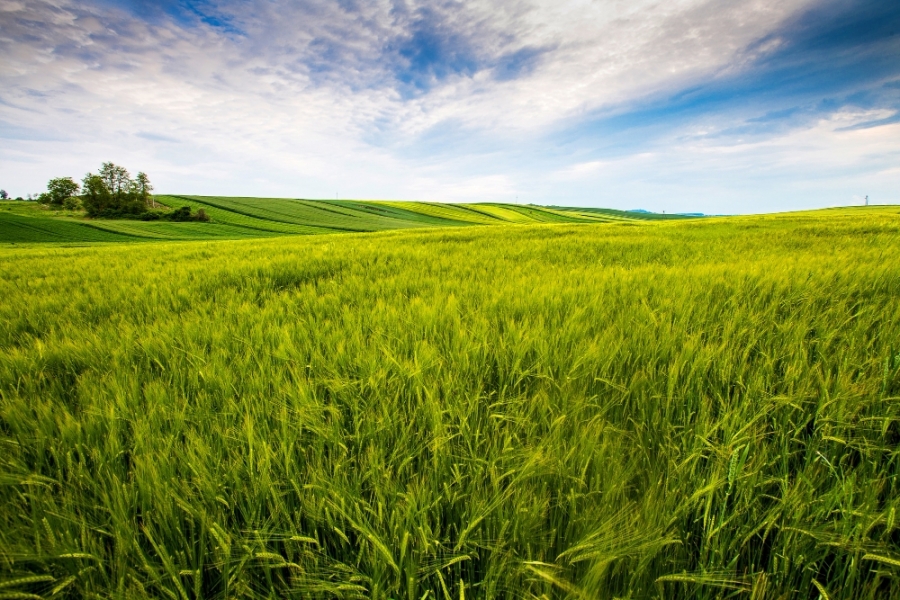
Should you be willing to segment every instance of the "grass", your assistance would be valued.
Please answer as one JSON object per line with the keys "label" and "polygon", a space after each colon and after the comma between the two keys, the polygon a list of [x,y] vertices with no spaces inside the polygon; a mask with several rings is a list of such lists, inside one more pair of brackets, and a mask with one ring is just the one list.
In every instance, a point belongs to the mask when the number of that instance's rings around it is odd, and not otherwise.
{"label": "grass", "polygon": [[114,231],[110,231],[80,223],[58,218],[37,217],[23,216],[10,212],[0,213],[0,242],[13,243],[48,242],[106,242],[129,241],[131,237]]}
{"label": "grass", "polygon": [[[55,245],[0,248],[0,593],[10,598],[453,598],[884,598],[900,596],[900,302],[900,215],[897,207],[756,217],[675,221],[470,227],[228,241],[62,247]],[[421,205],[422,219],[448,218],[441,206]]]}
{"label": "grass", "polygon": [[666,216],[591,209],[553,208],[528,205],[482,204],[448,204],[417,202],[313,200],[160,195],[156,200],[168,207],[190,206],[193,210],[204,209],[211,218],[211,223],[179,223],[160,221],[150,222],[122,219],[86,219],[80,212],[47,210],[33,202],[0,202],[0,243],[135,241],[234,239],[330,233],[366,232],[431,227],[544,223],[593,223],[646,220]]}

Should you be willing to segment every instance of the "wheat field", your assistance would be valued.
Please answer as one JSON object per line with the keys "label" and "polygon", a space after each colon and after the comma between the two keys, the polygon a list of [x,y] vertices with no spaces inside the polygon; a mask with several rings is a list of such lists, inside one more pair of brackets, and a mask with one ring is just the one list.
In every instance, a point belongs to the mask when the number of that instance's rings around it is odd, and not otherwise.
{"label": "wheat field", "polygon": [[359,598],[460,600],[475,598],[900,598],[900,215],[894,207],[689,221],[510,225],[226,241],[0,248],[0,598]]}

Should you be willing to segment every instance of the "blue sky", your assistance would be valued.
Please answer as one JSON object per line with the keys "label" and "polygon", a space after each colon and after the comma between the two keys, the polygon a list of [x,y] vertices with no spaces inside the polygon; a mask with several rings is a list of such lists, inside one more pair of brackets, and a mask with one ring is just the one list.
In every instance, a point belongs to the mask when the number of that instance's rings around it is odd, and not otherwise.
{"label": "blue sky", "polygon": [[50,177],[68,175],[78,178],[108,160],[148,173],[158,192],[320,198],[375,198],[513,202],[646,209],[671,212],[746,213],[858,204],[867,194],[873,203],[900,203],[900,3],[893,1],[731,0],[492,2],[345,0],[286,2],[278,0],[7,0],[0,7],[0,186],[16,196],[41,191]]}

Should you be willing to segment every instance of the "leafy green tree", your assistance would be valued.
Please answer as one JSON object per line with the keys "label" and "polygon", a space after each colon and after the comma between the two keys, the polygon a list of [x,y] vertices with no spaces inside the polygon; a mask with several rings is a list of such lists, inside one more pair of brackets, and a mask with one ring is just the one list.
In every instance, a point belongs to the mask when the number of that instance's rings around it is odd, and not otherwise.
{"label": "leafy green tree", "polygon": [[153,189],[153,187],[150,183],[148,176],[143,172],[139,172],[134,181],[134,186],[139,196],[148,208],[155,208],[155,204],[150,193]]}
{"label": "leafy green tree", "polygon": [[82,203],[89,216],[97,216],[108,213],[113,207],[113,198],[103,179],[100,175],[88,173],[83,180]]}
{"label": "leafy green tree", "polygon": [[132,191],[133,183],[127,170],[123,167],[116,165],[111,162],[103,162],[99,174],[103,181],[108,191],[116,197],[120,197]]}
{"label": "leafy green tree", "polygon": [[60,177],[49,180],[47,187],[47,191],[38,195],[38,201],[55,208],[62,208],[67,199],[74,197],[78,194],[80,186],[70,177]]}
{"label": "leafy green tree", "polygon": [[83,180],[83,186],[82,203],[90,216],[120,216],[139,215],[146,212],[151,199],[150,192],[153,189],[146,174],[139,173],[136,180],[132,180],[126,169],[111,162],[104,162],[97,174],[88,173]]}
{"label": "leafy green tree", "polygon": [[9,198],[9,196],[6,190],[0,189],[0,199],[5,200]]}

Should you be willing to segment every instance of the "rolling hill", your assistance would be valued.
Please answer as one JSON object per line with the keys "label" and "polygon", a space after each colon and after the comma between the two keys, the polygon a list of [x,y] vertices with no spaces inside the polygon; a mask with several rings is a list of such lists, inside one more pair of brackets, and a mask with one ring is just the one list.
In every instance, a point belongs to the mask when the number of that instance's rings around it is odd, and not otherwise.
{"label": "rolling hill", "polygon": [[76,213],[47,211],[32,202],[11,202],[0,204],[0,242],[24,243],[51,242],[87,243],[160,240],[233,239],[349,232],[366,232],[435,227],[457,227],[483,225],[556,223],[603,223],[686,218],[680,216],[599,209],[489,203],[452,204],[429,202],[326,200],[201,196],[159,195],[157,201],[170,207],[190,206],[193,210],[204,209],[211,218],[209,223],[183,223],[118,219],[88,219]]}

